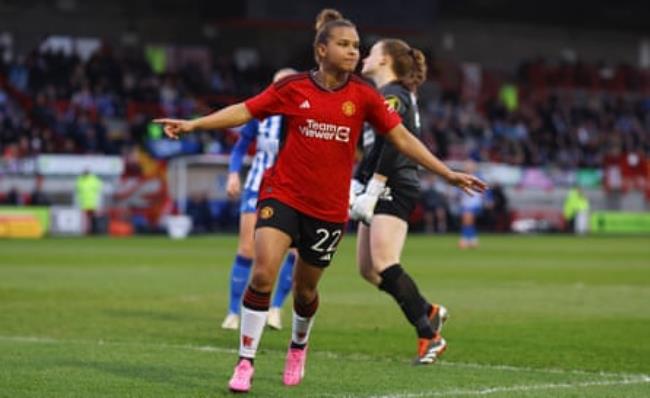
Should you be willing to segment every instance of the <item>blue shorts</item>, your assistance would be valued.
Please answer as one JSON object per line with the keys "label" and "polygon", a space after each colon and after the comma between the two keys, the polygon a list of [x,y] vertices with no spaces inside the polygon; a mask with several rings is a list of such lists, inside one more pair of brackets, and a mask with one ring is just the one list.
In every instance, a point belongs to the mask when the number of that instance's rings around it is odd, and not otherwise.
{"label": "blue shorts", "polygon": [[249,189],[245,189],[242,193],[241,197],[240,208],[240,213],[256,213],[256,207],[258,199],[258,192]]}

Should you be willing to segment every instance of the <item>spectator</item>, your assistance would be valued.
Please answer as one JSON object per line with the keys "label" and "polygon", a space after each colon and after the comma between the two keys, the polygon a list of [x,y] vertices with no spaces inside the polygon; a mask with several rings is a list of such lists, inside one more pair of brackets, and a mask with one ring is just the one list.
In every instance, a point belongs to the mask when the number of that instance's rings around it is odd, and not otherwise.
{"label": "spectator", "polygon": [[510,217],[508,207],[508,200],[502,186],[497,183],[490,186],[490,189],[485,193],[484,216],[485,222],[490,229],[496,232],[508,232],[510,228]]}
{"label": "spectator", "polygon": [[565,200],[563,212],[565,223],[568,232],[572,232],[578,234],[583,234],[587,231],[588,225],[588,213],[590,205],[588,199],[582,190],[578,187],[574,187],[569,191]]}
{"label": "spectator", "polygon": [[32,206],[49,206],[51,203],[49,199],[42,189],[43,182],[43,178],[41,175],[37,175],[35,181],[35,186],[32,192],[31,191],[29,204]]}
{"label": "spectator", "polygon": [[76,184],[76,203],[85,215],[86,221],[86,233],[94,234],[98,233],[98,212],[100,208],[102,195],[103,181],[87,169],[78,178]]}
{"label": "spectator", "polygon": [[421,200],[424,210],[424,214],[425,232],[430,233],[436,232],[439,233],[447,233],[447,218],[448,208],[447,199],[444,193],[440,192],[435,183],[435,179],[432,175],[427,175],[422,185],[422,191]]}
{"label": "spectator", "polygon": [[21,204],[20,195],[18,191],[15,187],[12,187],[8,192],[4,199],[3,203],[7,205],[11,205],[16,206],[20,204]]}
{"label": "spectator", "polygon": [[191,196],[187,206],[187,213],[192,219],[193,230],[196,232],[213,232],[213,219],[207,192],[202,192]]}

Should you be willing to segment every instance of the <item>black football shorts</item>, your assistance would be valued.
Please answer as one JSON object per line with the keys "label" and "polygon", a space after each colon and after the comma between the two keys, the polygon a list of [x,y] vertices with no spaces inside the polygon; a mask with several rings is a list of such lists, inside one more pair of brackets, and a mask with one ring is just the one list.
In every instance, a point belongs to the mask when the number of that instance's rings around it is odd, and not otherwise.
{"label": "black football shorts", "polygon": [[418,201],[418,197],[403,189],[391,189],[390,194],[383,196],[379,198],[373,214],[376,215],[383,214],[392,215],[408,222],[410,214],[415,208]]}
{"label": "black football shorts", "polygon": [[300,257],[305,261],[315,266],[323,268],[328,266],[332,260],[345,229],[345,223],[335,223],[321,220],[307,215],[275,199],[271,198],[258,202],[256,228],[269,227],[281,230],[292,238],[292,247],[297,248]]}

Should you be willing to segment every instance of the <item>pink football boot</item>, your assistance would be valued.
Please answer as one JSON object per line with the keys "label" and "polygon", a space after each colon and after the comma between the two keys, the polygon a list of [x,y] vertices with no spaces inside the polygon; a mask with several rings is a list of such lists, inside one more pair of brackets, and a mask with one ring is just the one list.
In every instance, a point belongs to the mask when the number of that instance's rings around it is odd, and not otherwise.
{"label": "pink football boot", "polygon": [[251,388],[251,383],[254,373],[254,369],[250,361],[246,359],[241,359],[235,368],[234,373],[232,377],[229,382],[229,389],[233,392],[248,392]]}
{"label": "pink football boot", "polygon": [[304,375],[305,363],[306,363],[307,347],[303,349],[298,349],[289,347],[286,358],[283,380],[284,384],[288,386],[294,386],[300,384],[301,381]]}

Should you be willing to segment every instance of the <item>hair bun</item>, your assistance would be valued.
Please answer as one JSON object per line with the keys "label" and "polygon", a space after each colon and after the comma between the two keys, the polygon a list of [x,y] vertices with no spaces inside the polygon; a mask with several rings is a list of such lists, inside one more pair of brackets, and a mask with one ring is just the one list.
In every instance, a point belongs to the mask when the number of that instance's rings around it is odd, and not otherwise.
{"label": "hair bun", "polygon": [[321,11],[318,15],[316,19],[316,23],[315,25],[316,31],[319,31],[323,26],[329,22],[344,19],[342,15],[339,11],[330,8],[326,8]]}

